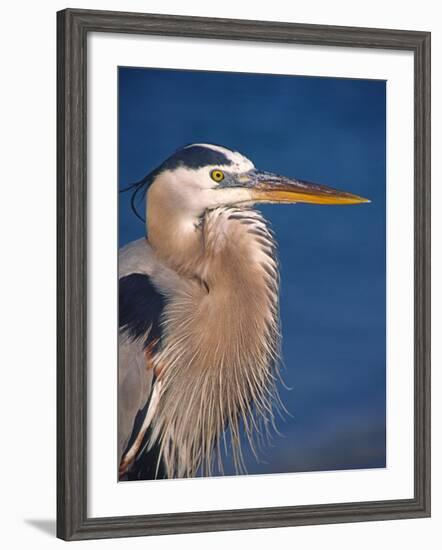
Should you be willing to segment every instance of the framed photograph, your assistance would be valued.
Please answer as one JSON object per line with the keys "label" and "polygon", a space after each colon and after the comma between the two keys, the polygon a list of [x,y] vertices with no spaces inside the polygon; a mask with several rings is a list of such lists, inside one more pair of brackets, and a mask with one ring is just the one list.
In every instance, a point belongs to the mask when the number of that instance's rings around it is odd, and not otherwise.
{"label": "framed photograph", "polygon": [[430,35],[422,32],[66,9],[58,14],[58,169],[58,257],[57,532],[60,539],[71,540],[423,517],[430,516]]}

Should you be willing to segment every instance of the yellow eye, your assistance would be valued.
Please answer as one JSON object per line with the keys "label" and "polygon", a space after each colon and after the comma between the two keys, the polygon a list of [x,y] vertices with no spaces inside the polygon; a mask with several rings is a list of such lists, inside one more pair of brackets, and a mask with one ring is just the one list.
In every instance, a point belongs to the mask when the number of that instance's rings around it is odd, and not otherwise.
{"label": "yellow eye", "polygon": [[217,182],[219,182],[223,180],[224,178],[224,174],[221,170],[215,169],[216,170],[212,170],[210,174],[212,179]]}

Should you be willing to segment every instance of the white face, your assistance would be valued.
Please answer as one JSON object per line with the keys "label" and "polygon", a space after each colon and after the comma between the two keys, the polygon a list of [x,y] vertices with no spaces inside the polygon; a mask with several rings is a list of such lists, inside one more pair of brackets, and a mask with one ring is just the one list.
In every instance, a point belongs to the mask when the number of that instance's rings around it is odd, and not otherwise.
{"label": "white face", "polygon": [[227,177],[235,178],[255,168],[253,163],[241,154],[218,146],[205,144],[192,144],[201,145],[223,153],[232,163],[207,166],[196,169],[190,169],[183,166],[170,170],[166,170],[159,175],[149,189],[147,200],[161,200],[162,204],[167,204],[178,210],[199,217],[206,209],[215,208],[221,206],[252,202],[251,190],[243,187],[228,186],[224,187],[220,186],[221,181],[217,181],[215,177],[219,171]]}

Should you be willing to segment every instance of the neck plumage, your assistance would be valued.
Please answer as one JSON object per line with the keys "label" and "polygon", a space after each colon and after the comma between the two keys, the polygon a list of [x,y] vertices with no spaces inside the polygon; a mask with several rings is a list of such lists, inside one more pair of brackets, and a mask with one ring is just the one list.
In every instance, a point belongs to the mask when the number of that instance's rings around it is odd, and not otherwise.
{"label": "neck plumage", "polygon": [[226,428],[230,428],[235,466],[238,472],[244,471],[240,445],[240,427],[241,423],[253,449],[253,436],[256,431],[267,430],[273,421],[272,406],[277,398],[275,374],[279,351],[279,321],[278,302],[279,280],[275,243],[263,217],[256,210],[247,209],[219,208],[208,212],[200,219],[184,221],[172,229],[170,216],[161,226],[151,220],[149,226],[149,241],[161,260],[187,280],[188,284],[171,296],[164,315],[165,327],[164,345],[156,359],[161,375],[161,397],[153,423],[152,443],[158,441],[169,478],[194,476],[200,468],[203,474],[210,474],[213,468],[213,460],[217,458],[217,469],[222,471],[220,447]]}

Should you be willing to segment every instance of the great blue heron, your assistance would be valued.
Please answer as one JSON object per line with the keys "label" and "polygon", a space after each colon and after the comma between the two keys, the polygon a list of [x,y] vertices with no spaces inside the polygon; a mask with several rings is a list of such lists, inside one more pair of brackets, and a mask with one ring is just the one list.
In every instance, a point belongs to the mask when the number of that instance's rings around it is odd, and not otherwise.
{"label": "great blue heron", "polygon": [[252,205],[259,203],[289,203],[352,204],[370,202],[361,197],[320,185],[257,170],[251,161],[238,152],[213,144],[193,144],[180,149],[155,170],[133,186],[132,207],[139,194],[147,193],[147,237],[131,242],[119,251],[119,449],[120,479],[150,479],[158,477],[189,477],[213,472],[214,462],[222,472],[221,446],[228,430],[232,457],[237,471],[244,471],[240,440],[243,430],[254,450],[254,434],[272,423],[274,403],[278,400],[276,382],[279,353],[279,274],[275,240],[266,220]]}

